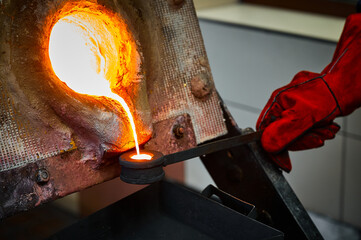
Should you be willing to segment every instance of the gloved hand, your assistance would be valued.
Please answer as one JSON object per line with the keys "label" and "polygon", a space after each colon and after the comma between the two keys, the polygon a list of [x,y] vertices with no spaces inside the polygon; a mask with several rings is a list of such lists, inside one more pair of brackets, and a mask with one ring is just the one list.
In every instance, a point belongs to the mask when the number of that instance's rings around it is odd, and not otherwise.
{"label": "gloved hand", "polygon": [[[348,17],[342,34],[334,55],[332,62],[319,74],[305,71],[298,73],[288,85],[274,91],[270,99],[263,110],[257,122],[256,129],[264,131],[261,140],[262,145],[266,151],[276,154],[286,150],[301,150],[314,148],[322,146],[325,140],[334,138],[340,127],[332,121],[337,117],[348,115],[361,105],[361,14],[353,14]],[[292,167],[288,158],[274,158],[275,163],[285,170],[290,171]]]}

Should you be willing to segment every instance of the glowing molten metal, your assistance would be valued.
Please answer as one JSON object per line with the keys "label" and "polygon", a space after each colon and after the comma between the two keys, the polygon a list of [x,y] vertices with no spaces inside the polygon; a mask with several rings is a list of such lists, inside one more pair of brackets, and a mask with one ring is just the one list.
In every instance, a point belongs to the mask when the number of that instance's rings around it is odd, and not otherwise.
{"label": "glowing molten metal", "polygon": [[136,59],[132,57],[135,50],[134,42],[126,31],[121,31],[127,26],[114,17],[104,13],[104,9],[94,8],[81,8],[77,7],[63,14],[55,24],[51,32],[49,46],[49,55],[54,72],[60,80],[67,84],[67,86],[78,93],[97,96],[104,96],[117,101],[124,109],[128,117],[133,133],[137,155],[137,159],[145,159],[145,156],[140,155],[136,130],[133,117],[129,108],[123,98],[116,94],[117,88],[122,87],[127,87],[136,74]]}
{"label": "glowing molten metal", "polygon": [[148,154],[135,154],[137,155],[133,155],[132,154],[131,159],[136,160],[151,160],[153,156],[152,156]]}

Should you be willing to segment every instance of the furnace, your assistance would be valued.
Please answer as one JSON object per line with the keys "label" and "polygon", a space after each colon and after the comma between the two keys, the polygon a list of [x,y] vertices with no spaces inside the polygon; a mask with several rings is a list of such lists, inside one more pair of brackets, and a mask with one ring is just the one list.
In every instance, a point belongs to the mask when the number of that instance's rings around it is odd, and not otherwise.
{"label": "furnace", "polygon": [[[156,183],[143,192],[125,201],[125,207],[153,192],[160,195],[151,203],[157,204],[187,220],[192,219],[194,225],[199,226],[198,219],[208,219],[207,213],[217,208],[217,212],[236,219],[241,219],[244,224],[275,233],[278,239],[283,239],[283,234],[271,228],[273,227],[287,233],[290,239],[318,239],[320,235],[280,171],[269,161],[269,157],[257,143],[262,133],[255,133],[250,129],[239,129],[216,91],[192,0],[52,0],[5,0],[0,3],[0,219],[120,176],[124,181],[137,184],[152,183],[163,179],[163,166],[199,156],[219,188],[223,205],[168,183]],[[180,204],[182,196],[187,196],[186,202],[200,204],[192,208],[197,214],[185,214],[180,205],[170,206],[171,202]],[[218,236],[232,233],[227,225],[218,232],[213,229],[211,223],[200,227]],[[236,224],[232,224],[241,236],[257,236],[256,228],[247,227],[247,235]],[[228,208],[229,203],[249,209],[236,214]],[[116,221],[112,221],[106,227],[120,229]],[[230,195],[230,194],[256,205],[249,211],[250,205]],[[153,205],[147,204],[145,211],[153,211]],[[211,194],[210,188],[203,193],[209,198]],[[135,206],[128,213],[133,216]],[[109,208],[105,214],[114,214]]]}
{"label": "furnace", "polygon": [[[1,94],[0,103],[1,117],[0,138],[0,183],[7,188],[0,198],[4,206],[1,213],[2,217],[24,210],[106,180],[119,176],[120,169],[116,156],[136,146],[133,133],[136,133],[141,148],[158,151],[167,154],[190,148],[196,145],[227,133],[218,96],[215,89],[192,1],[186,1],[180,5],[161,0],[157,1],[89,1],[83,0],[31,1],[9,0],[0,3],[1,40],[0,79]],[[45,170],[50,177],[46,183],[37,184],[35,178],[39,170]],[[178,139],[173,133],[174,126],[181,126],[184,131],[184,137]],[[195,86],[205,86],[202,94]]]}

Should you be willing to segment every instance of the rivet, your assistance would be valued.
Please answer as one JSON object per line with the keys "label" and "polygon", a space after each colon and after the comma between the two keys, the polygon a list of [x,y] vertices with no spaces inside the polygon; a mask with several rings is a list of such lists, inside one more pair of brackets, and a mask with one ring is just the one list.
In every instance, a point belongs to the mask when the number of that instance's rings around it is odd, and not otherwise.
{"label": "rivet", "polygon": [[39,169],[36,174],[36,182],[39,184],[43,184],[48,182],[50,178],[49,172],[45,169]]}
{"label": "rivet", "polygon": [[194,96],[199,99],[204,99],[212,93],[214,86],[213,82],[211,81],[211,77],[208,73],[204,72],[193,77],[191,81],[191,91]]}
{"label": "rivet", "polygon": [[176,138],[179,139],[183,137],[185,133],[185,130],[183,126],[179,125],[175,125],[173,128],[173,133]]}

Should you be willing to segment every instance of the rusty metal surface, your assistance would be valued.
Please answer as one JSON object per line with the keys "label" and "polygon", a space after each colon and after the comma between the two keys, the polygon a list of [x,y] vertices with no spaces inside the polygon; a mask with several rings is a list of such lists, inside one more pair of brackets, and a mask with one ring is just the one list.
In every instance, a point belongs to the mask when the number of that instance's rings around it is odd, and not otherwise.
{"label": "rusty metal surface", "polygon": [[[157,17],[161,26],[161,36],[158,45],[161,50],[160,58],[162,63],[161,65],[162,79],[153,83],[149,88],[151,94],[149,99],[153,109],[153,121],[161,121],[170,117],[186,113],[190,115],[193,125],[197,143],[201,143],[227,133],[217,95],[214,86],[198,22],[192,1],[185,1],[180,7],[176,8],[168,3],[168,1],[159,0],[157,1],[151,1]],[[206,88],[205,93],[198,94],[194,87],[203,84],[193,84],[203,78]]]}
{"label": "rusty metal surface", "polygon": [[[71,159],[79,158],[79,152],[73,151],[69,156],[65,155],[53,157],[27,164],[26,167],[16,168],[2,172],[0,176],[0,219],[10,216],[21,211],[25,211],[39,205],[67,195],[71,193],[102,182],[112,179],[120,174],[120,167],[115,159],[108,161],[108,165],[102,167],[98,169],[94,169],[89,163],[82,163],[78,161],[74,161],[70,164]],[[46,170],[49,175],[48,179],[39,181],[39,173]]]}
{"label": "rusty metal surface", "polygon": [[[100,97],[83,96],[72,91],[56,77],[50,65],[47,48],[52,21],[56,13],[68,0],[51,1],[31,0],[27,1],[13,0],[0,1],[0,167],[0,219],[30,208],[113,178],[119,175],[120,168],[113,158],[115,154],[128,149],[134,146],[128,121],[122,112],[114,108],[111,102],[107,103]],[[128,102],[138,120],[138,132],[144,143],[150,137],[152,128],[150,108],[147,99],[145,76],[136,79],[127,90]],[[113,0],[102,3],[130,23],[137,17],[136,9],[128,3],[121,9]],[[40,178],[39,171],[47,171],[48,179]],[[133,25],[129,25],[129,31],[134,31]]]}
{"label": "rusty metal surface", "polygon": [[[160,121],[154,125],[154,132],[152,137],[150,141],[145,145],[145,149],[154,150],[161,152],[165,155],[185,150],[196,146],[196,140],[190,116],[188,114],[184,114],[167,120]],[[173,130],[175,126],[181,126],[183,129],[183,137],[179,138],[174,132]]]}
{"label": "rusty metal surface", "polygon": [[[69,2],[81,2],[64,0],[50,1],[28,0],[30,1],[9,0],[0,2],[0,20],[1,24],[0,33],[0,77],[2,92],[0,105],[2,124],[0,130],[1,134],[2,171],[77,149],[82,153],[79,161],[92,163],[95,168],[99,167],[108,155],[127,150],[134,147],[134,142],[128,121],[122,109],[114,107],[115,103],[100,96],[91,96],[77,93],[69,88],[55,75],[50,62],[48,51],[50,31],[61,9]],[[139,71],[122,96],[128,104],[136,121],[140,142],[144,143],[151,136],[152,124],[151,113],[147,98],[144,70],[139,67]],[[103,5],[129,24],[128,32],[135,32],[133,22],[138,18],[133,7],[127,2],[122,9],[114,1],[104,1]],[[133,33],[134,39],[138,39],[138,34]],[[141,56],[141,48],[139,44],[138,51]],[[142,57],[136,61],[142,62]]]}
{"label": "rusty metal surface", "polygon": [[[54,14],[69,2],[76,3],[80,0],[57,0],[53,1],[41,0],[0,0],[0,207],[0,219],[5,217],[113,178],[119,176],[120,169],[115,160],[120,153],[134,146],[128,121],[123,112],[113,108],[111,101],[105,104],[102,98],[85,96],[71,91],[55,76],[48,59],[47,44]],[[192,1],[97,0],[93,1],[108,9],[124,20],[136,41],[140,64],[139,73],[129,87],[124,90],[125,98],[138,122],[138,133],[143,144],[151,137],[145,148],[156,150],[167,154],[188,149],[200,143],[227,133],[225,127]],[[43,176],[44,171],[48,174],[48,179]],[[174,127],[183,126],[180,130]]]}
{"label": "rusty metal surface", "polygon": [[29,163],[55,156],[64,152],[72,150],[73,146],[70,139],[67,144],[66,141],[59,141],[59,139],[68,137],[60,133],[50,133],[43,128],[33,128],[29,120],[24,118],[23,116],[15,106],[13,97],[9,93],[9,91],[4,83],[4,79],[0,78],[0,151],[0,172],[11,169],[23,166]]}

